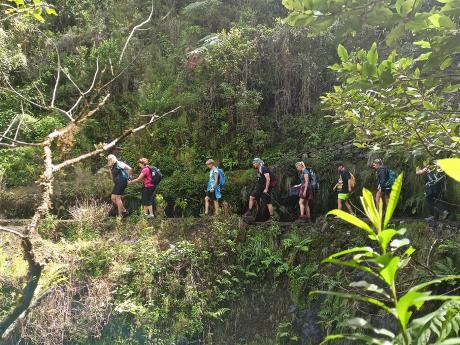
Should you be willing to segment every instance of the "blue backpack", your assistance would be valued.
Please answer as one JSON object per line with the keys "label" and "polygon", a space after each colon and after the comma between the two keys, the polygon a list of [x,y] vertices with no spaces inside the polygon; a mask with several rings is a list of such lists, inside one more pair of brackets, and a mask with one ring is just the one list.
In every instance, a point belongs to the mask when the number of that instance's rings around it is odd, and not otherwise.
{"label": "blue backpack", "polygon": [[219,185],[222,191],[224,189],[226,181],[226,177],[223,169],[219,168],[218,167]]}
{"label": "blue backpack", "polygon": [[126,180],[130,179],[129,178],[128,172],[120,166],[118,160],[116,163],[116,169],[121,172],[121,176]]}
{"label": "blue backpack", "polygon": [[397,177],[397,173],[390,169],[387,169],[387,175],[386,188],[391,188],[393,185]]}

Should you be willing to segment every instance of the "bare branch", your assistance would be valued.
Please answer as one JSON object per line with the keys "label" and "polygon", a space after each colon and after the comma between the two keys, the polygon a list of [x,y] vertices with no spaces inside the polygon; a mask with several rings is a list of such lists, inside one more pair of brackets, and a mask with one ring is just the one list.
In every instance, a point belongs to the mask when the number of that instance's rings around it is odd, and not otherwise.
{"label": "bare branch", "polygon": [[61,64],[60,55],[58,49],[56,45],[53,41],[48,38],[47,38],[50,43],[54,46],[56,54],[57,54],[57,68],[56,81],[54,87],[52,98],[50,106],[52,108],[54,108],[54,106],[56,98],[57,91],[59,84],[60,80]]}
{"label": "bare branch", "polygon": [[119,64],[122,62],[125,51],[132,37],[136,30],[140,29],[143,25],[147,24],[151,19],[153,15],[154,9],[154,1],[152,0],[151,12],[150,13],[147,19],[141,23],[135,26],[130,33],[126,42],[122,50],[119,60]]}
{"label": "bare branch", "polygon": [[0,227],[0,231],[1,231],[5,232],[10,233],[23,239],[24,238],[26,238],[26,236],[25,236],[21,233],[15,230],[11,229],[1,226]]}
{"label": "bare branch", "polygon": [[16,140],[18,136],[19,131],[25,116],[24,107],[23,108],[23,103],[21,100],[21,116],[20,121],[18,125],[15,133],[14,140]]}
{"label": "bare branch", "polygon": [[7,128],[4,132],[0,137],[0,143],[5,136],[6,136],[13,126],[17,118],[17,114],[12,120],[11,122]]}
{"label": "bare branch", "polygon": [[95,150],[79,156],[72,159],[67,160],[61,163],[54,166],[53,171],[55,172],[65,167],[73,165],[83,160],[97,155],[103,152],[108,151],[124,140],[129,136],[142,130],[156,122],[161,119],[169,115],[178,111],[182,107],[180,106],[172,110],[165,113],[160,116],[152,116],[150,121],[136,128],[127,130],[121,135],[110,142],[110,143],[103,145]]}
{"label": "bare branch", "polygon": [[1,137],[0,135],[0,139],[4,139],[11,142],[13,144],[0,143],[0,145],[3,144],[2,146],[8,146],[12,147],[21,146],[33,146],[37,147],[42,146],[44,145],[41,143],[32,143],[20,141],[3,135]]}

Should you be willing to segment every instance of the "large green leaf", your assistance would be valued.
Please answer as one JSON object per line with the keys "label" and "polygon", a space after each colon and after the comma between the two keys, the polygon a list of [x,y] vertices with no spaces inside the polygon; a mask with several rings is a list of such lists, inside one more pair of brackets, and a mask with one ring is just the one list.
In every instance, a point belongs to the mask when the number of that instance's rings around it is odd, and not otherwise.
{"label": "large green leaf", "polygon": [[385,297],[389,299],[390,299],[390,296],[386,293],[384,289],[380,287],[375,284],[370,283],[366,281],[360,281],[356,282],[353,282],[349,284],[350,287],[354,287],[361,288],[365,290],[370,292],[374,292],[380,294]]}
{"label": "large green leaf", "polygon": [[398,203],[401,191],[403,179],[403,173],[401,173],[396,179],[392,187],[391,194],[390,192],[389,202],[387,206],[384,222],[384,230],[388,225],[388,224],[392,217]]}
{"label": "large green leaf", "polygon": [[370,297],[366,297],[358,295],[352,294],[344,293],[329,291],[313,291],[308,294],[311,295],[320,294],[333,296],[360,301],[369,303],[374,305],[384,310],[388,313],[392,315],[396,315],[394,310],[386,305],[386,304],[376,299]]}
{"label": "large green leaf", "polygon": [[342,62],[347,62],[349,59],[348,53],[345,47],[341,44],[339,44],[337,48],[338,55],[340,58]]}
{"label": "large green leaf", "polygon": [[390,286],[394,286],[396,273],[399,267],[400,259],[398,256],[393,256],[389,261],[379,272],[384,281]]}
{"label": "large green leaf", "polygon": [[352,253],[357,253],[364,252],[372,254],[374,254],[374,250],[370,247],[356,247],[349,249],[330,255],[327,259],[333,259],[338,258],[344,255]]}
{"label": "large green leaf", "polygon": [[351,224],[352,224],[368,233],[371,239],[375,239],[375,232],[371,229],[369,225],[357,217],[346,212],[338,209],[328,211],[327,215],[334,215]]}
{"label": "large green leaf", "polygon": [[372,193],[364,187],[363,191],[363,195],[361,198],[361,202],[363,206],[365,212],[367,216],[379,233],[381,231],[382,223],[381,219],[377,210]]}
{"label": "large green leaf", "polygon": [[371,47],[367,54],[367,59],[368,63],[374,66],[376,66],[378,61],[378,57],[377,46],[376,42],[374,42]]}
{"label": "large green leaf", "polygon": [[437,161],[437,165],[448,175],[457,181],[460,182],[460,158],[450,158],[446,159],[442,159]]}
{"label": "large green leaf", "polygon": [[377,334],[386,336],[392,339],[395,338],[395,334],[392,332],[386,329],[377,328],[375,327],[366,320],[362,318],[353,318],[343,322],[343,325],[346,326],[354,328],[361,328],[368,329]]}

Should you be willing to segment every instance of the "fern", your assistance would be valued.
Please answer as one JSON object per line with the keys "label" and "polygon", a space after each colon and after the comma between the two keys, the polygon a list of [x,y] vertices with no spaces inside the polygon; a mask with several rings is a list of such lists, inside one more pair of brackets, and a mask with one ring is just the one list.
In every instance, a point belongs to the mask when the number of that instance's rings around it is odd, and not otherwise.
{"label": "fern", "polygon": [[459,335],[460,327],[460,301],[450,301],[445,303],[437,310],[425,316],[413,321],[409,331],[408,329],[413,344],[419,345],[438,344],[449,338]]}

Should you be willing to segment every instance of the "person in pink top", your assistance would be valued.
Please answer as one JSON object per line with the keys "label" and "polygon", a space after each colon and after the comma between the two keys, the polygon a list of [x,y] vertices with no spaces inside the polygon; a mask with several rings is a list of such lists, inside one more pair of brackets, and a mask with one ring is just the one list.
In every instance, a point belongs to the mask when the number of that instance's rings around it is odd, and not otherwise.
{"label": "person in pink top", "polygon": [[144,158],[140,158],[138,161],[138,164],[141,170],[141,172],[137,178],[128,182],[131,184],[136,183],[143,182],[142,197],[142,204],[144,208],[145,216],[148,219],[154,218],[153,209],[154,198],[156,186],[152,182],[152,173],[150,168],[148,159]]}

